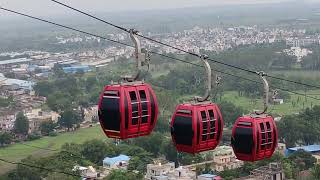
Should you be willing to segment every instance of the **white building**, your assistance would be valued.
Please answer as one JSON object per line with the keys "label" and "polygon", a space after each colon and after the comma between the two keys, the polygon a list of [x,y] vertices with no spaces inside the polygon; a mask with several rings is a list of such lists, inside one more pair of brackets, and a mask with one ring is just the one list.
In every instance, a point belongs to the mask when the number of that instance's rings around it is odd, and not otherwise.
{"label": "white building", "polygon": [[98,175],[97,171],[91,166],[86,167],[78,166],[74,166],[73,171],[79,171],[81,176],[86,177],[83,179],[88,180],[92,180],[90,179],[94,180],[97,179]]}
{"label": "white building", "polygon": [[301,62],[303,57],[308,56],[306,55],[312,54],[312,51],[309,50],[305,48],[295,47],[291,47],[290,49],[286,49],[282,51],[291,56],[295,56],[297,58],[297,62]]}

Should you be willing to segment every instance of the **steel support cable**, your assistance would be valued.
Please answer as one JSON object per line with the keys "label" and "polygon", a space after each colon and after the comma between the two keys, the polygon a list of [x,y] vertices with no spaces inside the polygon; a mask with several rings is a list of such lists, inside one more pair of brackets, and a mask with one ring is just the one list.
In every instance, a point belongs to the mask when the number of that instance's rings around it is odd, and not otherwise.
{"label": "steel support cable", "polygon": [[[56,0],[49,0],[51,1],[78,12],[92,18],[104,23],[110,25],[114,27],[122,30],[126,32],[128,32],[130,31],[126,28],[119,26],[107,21],[90,14],[73,7],[64,3],[60,2]],[[137,34],[137,36],[141,37],[148,40],[171,48],[188,54],[193,56],[200,57],[201,57],[201,55],[181,49],[177,47],[162,42],[140,34]],[[244,71],[249,73],[256,74],[257,71],[252,70],[233,65],[219,61],[209,58],[207,60],[233,68]],[[313,85],[300,82],[291,80],[270,75],[265,75],[268,77],[280,80],[282,81],[286,81],[291,83],[303,85],[309,87],[316,88],[320,89],[320,86],[318,85]]]}
{"label": "steel support cable", "polygon": [[[126,46],[132,47],[134,46],[118,41],[114,40],[98,35],[84,31],[67,26],[63,25],[53,22],[43,19],[29,15],[12,10],[6,8],[0,7],[0,9],[13,13],[23,16],[33,19],[34,19],[47,23],[57,26],[61,27],[78,32],[92,36],[96,37],[116,43]],[[187,63],[193,65],[201,67],[203,67],[203,66],[186,61],[156,52],[150,51],[150,53],[159,55],[165,57],[175,60]],[[230,73],[228,73],[214,69],[211,70],[213,70],[221,73],[239,78],[253,82],[259,83],[257,82],[259,81],[255,81],[248,78],[243,78],[245,77],[235,75]],[[272,86],[278,89],[292,93],[303,96],[304,96],[306,95],[296,92],[285,89]],[[318,98],[310,96],[305,96],[307,97],[317,100],[320,100],[320,98]]]}

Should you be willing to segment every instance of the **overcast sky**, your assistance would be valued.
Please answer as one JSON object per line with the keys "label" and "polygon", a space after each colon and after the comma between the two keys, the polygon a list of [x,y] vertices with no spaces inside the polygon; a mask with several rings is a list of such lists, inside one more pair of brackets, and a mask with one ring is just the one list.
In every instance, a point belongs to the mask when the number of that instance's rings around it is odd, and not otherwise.
{"label": "overcast sky", "polygon": [[[319,2],[320,0],[60,0],[61,2],[66,3],[74,7],[90,12],[112,12],[136,10],[168,9],[188,7],[210,6],[214,6],[244,4],[272,3],[287,2],[297,1],[300,2]],[[34,15],[41,16],[58,15],[66,15],[77,14],[49,0],[0,0],[0,6],[11,9]],[[16,16],[6,12],[0,11],[0,18],[15,17]]]}
{"label": "overcast sky", "polygon": [[[268,3],[272,3],[290,1],[296,1],[315,2],[320,0],[60,0],[60,1],[81,9],[88,10],[95,12],[113,12],[117,11],[138,10],[162,9],[201,6],[214,6],[230,4],[247,4]],[[13,9],[20,10],[26,12],[31,12],[36,15],[43,15],[58,14],[65,13],[66,9],[54,3],[49,0],[0,0],[0,6]],[[2,12],[1,15],[5,15]]]}

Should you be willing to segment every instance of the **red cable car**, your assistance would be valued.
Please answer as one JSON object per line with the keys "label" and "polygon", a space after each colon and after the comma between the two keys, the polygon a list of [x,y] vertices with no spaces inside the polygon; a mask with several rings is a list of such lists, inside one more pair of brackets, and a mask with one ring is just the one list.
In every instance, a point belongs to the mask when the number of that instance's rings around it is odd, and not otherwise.
{"label": "red cable car", "polygon": [[156,96],[150,85],[140,81],[135,81],[139,78],[141,63],[142,62],[140,44],[135,32],[131,29],[130,35],[135,44],[136,56],[138,72],[135,76],[125,77],[124,78],[127,82],[116,84],[108,85],[104,87],[104,90],[101,94],[98,106],[98,113],[100,124],[104,132],[109,138],[124,139],[133,138],[150,134],[154,128],[157,120],[158,112],[158,105]]}
{"label": "red cable car", "polygon": [[202,55],[202,59],[205,63],[208,74],[208,85],[206,94],[203,98],[199,97],[195,98],[196,102],[192,103],[187,103],[178,105],[174,114],[172,118],[171,125],[171,133],[172,139],[176,147],[177,151],[189,153],[193,154],[215,149],[219,143],[222,135],[223,127],[223,121],[221,113],[219,107],[215,104],[206,100],[210,97],[209,93],[211,90],[211,70],[210,66],[207,61],[207,57]]}
{"label": "red cable car", "polygon": [[244,161],[257,161],[262,160],[266,158],[270,158],[273,154],[277,146],[278,138],[278,134],[276,126],[273,117],[266,114],[265,113],[268,107],[268,100],[269,86],[267,81],[263,72],[259,72],[259,74],[263,80],[265,89],[264,94],[264,107],[265,105],[264,111],[260,112],[255,111],[253,114],[241,117],[237,119],[233,128],[232,133],[231,144],[237,159]]}

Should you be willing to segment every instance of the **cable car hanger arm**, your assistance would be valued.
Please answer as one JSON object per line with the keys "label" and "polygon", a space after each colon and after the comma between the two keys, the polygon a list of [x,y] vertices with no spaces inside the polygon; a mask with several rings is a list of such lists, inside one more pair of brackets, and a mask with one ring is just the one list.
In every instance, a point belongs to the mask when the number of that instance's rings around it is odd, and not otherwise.
{"label": "cable car hanger arm", "polygon": [[[134,56],[136,60],[136,64],[135,69],[136,73],[132,75],[127,75],[122,77],[122,79],[127,80],[125,81],[132,82],[138,80],[141,73],[141,67],[144,65],[147,58],[149,59],[150,58],[147,50],[143,49],[141,49],[141,43],[137,36],[138,32],[137,30],[131,29],[129,31],[131,40],[133,41],[135,50]],[[146,63],[148,63],[147,61]]]}
{"label": "cable car hanger arm", "polygon": [[263,114],[267,111],[269,104],[269,84],[266,78],[267,74],[265,72],[261,71],[259,72],[255,72],[259,75],[263,82],[264,88],[263,94],[263,98],[264,110],[259,112],[260,111],[256,110],[253,112],[257,115],[261,115]]}
{"label": "cable car hanger arm", "polygon": [[210,96],[210,94],[212,86],[212,70],[210,66],[210,65],[207,60],[208,58],[208,56],[206,55],[201,55],[200,58],[204,63],[204,66],[206,70],[207,76],[206,92],[205,93],[203,97],[195,97],[195,99],[199,102],[203,102],[207,100]]}

